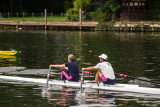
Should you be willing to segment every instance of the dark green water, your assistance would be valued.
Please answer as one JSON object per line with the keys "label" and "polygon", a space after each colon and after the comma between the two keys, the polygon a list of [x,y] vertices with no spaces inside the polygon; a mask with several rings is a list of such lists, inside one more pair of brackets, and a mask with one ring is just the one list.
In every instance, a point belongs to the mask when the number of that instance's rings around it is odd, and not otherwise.
{"label": "dark green water", "polygon": [[[21,51],[21,55],[13,57],[8,57],[0,56],[0,70],[1,74],[36,77],[47,77],[44,73],[40,72],[40,74],[34,74],[35,71],[40,71],[45,68],[47,75],[47,71],[50,64],[62,64],[66,62],[68,54],[73,53],[76,57],[76,61],[79,65],[79,68],[96,65],[99,61],[98,56],[103,53],[107,54],[109,58],[109,61],[112,65],[115,71],[115,72],[127,74],[136,77],[143,77],[148,78],[155,81],[160,82],[160,33],[132,33],[110,32],[73,32],[65,31],[67,32],[59,31],[0,31],[0,50],[14,50]],[[25,107],[36,107],[65,106],[82,106],[92,104],[91,106],[132,106],[160,106],[160,98],[154,98],[153,99],[151,95],[149,99],[141,96],[131,96],[125,95],[121,93],[100,91],[100,94],[98,94],[97,90],[86,90],[87,94],[85,98],[76,97],[79,89],[71,89],[71,91],[65,91],[69,89],[56,86],[55,90],[48,91],[47,94],[43,94],[43,86],[35,85],[35,84],[12,82],[1,80],[0,83],[0,106],[15,107],[19,106],[20,107],[24,106]],[[19,73],[14,74],[15,71],[10,71],[9,67],[23,67],[27,70],[32,72],[32,74],[29,73],[21,75],[22,70],[18,70]],[[127,79],[124,83],[133,82]],[[6,67],[6,70],[2,72],[2,68]],[[116,82],[122,82],[121,80]]]}

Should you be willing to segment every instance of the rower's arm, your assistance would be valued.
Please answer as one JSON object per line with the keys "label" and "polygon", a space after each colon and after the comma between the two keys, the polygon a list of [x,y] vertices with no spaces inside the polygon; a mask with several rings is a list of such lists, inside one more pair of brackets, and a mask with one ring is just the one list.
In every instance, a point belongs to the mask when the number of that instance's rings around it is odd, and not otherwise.
{"label": "rower's arm", "polygon": [[63,65],[50,65],[50,67],[61,68],[65,68],[65,64],[61,64]]}
{"label": "rower's arm", "polygon": [[96,70],[96,69],[93,65],[93,67],[82,68],[82,71],[88,70],[88,71],[92,70]]}

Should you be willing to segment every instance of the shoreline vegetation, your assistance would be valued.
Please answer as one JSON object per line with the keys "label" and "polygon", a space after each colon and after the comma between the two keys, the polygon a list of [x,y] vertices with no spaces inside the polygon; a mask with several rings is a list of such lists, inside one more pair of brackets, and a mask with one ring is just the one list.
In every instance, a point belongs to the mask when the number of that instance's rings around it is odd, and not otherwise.
{"label": "shoreline vegetation", "polygon": [[158,21],[114,21],[106,22],[88,21],[82,20],[82,24],[81,25],[79,21],[76,21],[68,20],[66,16],[56,16],[52,17],[47,17],[47,23],[45,23],[45,18],[43,17],[22,17],[4,18],[0,18],[0,29],[12,29],[33,30],[70,30],[74,31],[75,30],[96,31],[113,31],[132,32],[138,31],[143,32],[160,32],[160,22]]}
{"label": "shoreline vegetation", "polygon": [[[153,2],[153,0],[120,0],[82,0],[64,1],[66,0],[60,1],[56,1],[50,0],[45,2],[39,1],[32,1],[32,4],[28,4],[28,2],[19,2],[15,1],[10,4],[11,8],[6,8],[5,4],[4,6],[4,10],[3,7],[0,12],[0,28],[11,29],[21,29],[52,30],[84,30],[89,31],[87,30],[98,31],[114,31],[133,32],[137,31],[142,32],[160,32],[160,17],[159,13],[160,13],[159,5],[159,0],[157,0]],[[38,3],[42,5],[38,8],[36,4]],[[131,21],[120,21],[121,19],[124,20],[133,20]],[[19,5],[18,8],[12,8],[16,6],[13,5]],[[7,2],[3,2],[1,3],[7,4]],[[39,8],[41,7],[46,7],[44,8]],[[137,21],[139,20],[144,20],[142,21]],[[59,2],[59,7],[58,5]]]}

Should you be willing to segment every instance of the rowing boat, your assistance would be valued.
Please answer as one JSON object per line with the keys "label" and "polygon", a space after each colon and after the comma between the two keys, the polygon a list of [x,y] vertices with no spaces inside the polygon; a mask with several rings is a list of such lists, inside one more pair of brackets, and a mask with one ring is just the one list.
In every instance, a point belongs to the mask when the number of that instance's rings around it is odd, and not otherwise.
{"label": "rowing boat", "polygon": [[0,55],[12,55],[10,56],[14,55],[18,55],[22,52],[18,51],[0,51]]}
{"label": "rowing boat", "polygon": [[[89,88],[96,89],[112,91],[125,92],[138,93],[149,94],[153,94],[160,95],[160,89],[158,88],[141,87],[139,85],[123,84],[107,85],[100,84],[99,86],[95,83],[89,83],[89,81],[85,81],[83,85],[82,86],[84,88]],[[46,84],[46,79],[30,78],[21,77],[11,76],[6,76],[0,75],[0,79],[8,80],[17,81],[26,82],[30,82],[42,84]],[[73,82],[67,81],[64,83],[63,81],[57,80],[51,80],[53,81],[48,81],[49,86],[52,85],[57,85],[69,87],[75,87],[80,88],[81,86],[81,83],[79,82]]]}

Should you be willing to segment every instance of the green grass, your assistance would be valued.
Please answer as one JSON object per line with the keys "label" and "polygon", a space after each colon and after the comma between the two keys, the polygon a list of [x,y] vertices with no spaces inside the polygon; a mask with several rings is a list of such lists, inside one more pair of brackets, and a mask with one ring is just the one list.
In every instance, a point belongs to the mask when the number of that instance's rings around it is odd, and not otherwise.
{"label": "green grass", "polygon": [[[45,21],[45,18],[43,17],[23,17],[25,18],[21,17],[17,18],[18,17],[13,17],[9,18],[0,18],[0,20],[7,21],[30,21],[43,22]],[[68,20],[66,16],[48,16],[47,19],[48,22],[60,22],[67,21]]]}

